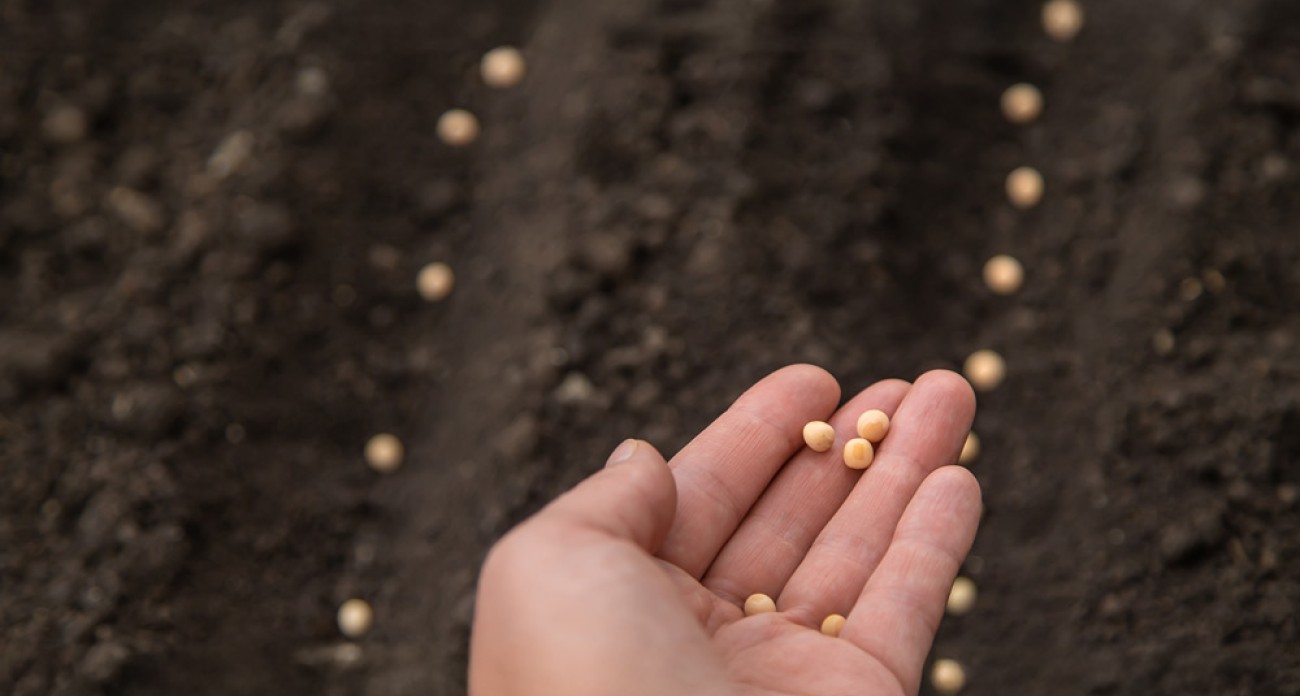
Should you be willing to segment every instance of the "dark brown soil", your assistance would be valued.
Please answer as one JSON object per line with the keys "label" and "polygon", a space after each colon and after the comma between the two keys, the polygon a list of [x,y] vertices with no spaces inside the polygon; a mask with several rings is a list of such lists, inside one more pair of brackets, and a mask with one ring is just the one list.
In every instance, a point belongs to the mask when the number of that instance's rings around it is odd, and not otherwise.
{"label": "dark brown soil", "polygon": [[[597,466],[618,439],[637,433],[671,452],[765,371],[796,360],[826,365],[850,391],[884,376],[910,377],[988,346],[1007,356],[1009,380],[979,405],[986,517],[967,570],[981,590],[974,612],[945,622],[934,651],[967,665],[970,694],[1300,694],[1300,85],[1300,7],[1291,0],[1086,0],[1088,27],[1067,46],[1042,37],[1038,1],[681,0],[220,2],[0,0],[0,635],[0,694],[460,694],[476,565],[494,537]],[[520,89],[491,92],[476,79],[477,57],[503,42],[524,47],[530,74]],[[1048,109],[1031,127],[1006,125],[996,107],[1002,89],[1024,79],[1043,87]],[[373,601],[377,628],[352,655],[333,627],[337,603],[353,595]],[[1025,261],[1027,287],[1013,298],[992,297],[979,282],[982,261],[1004,251]],[[450,106],[467,106],[483,118],[484,138],[464,151],[440,145],[432,124]],[[1048,183],[1043,205],[1022,214],[1004,202],[1002,177],[1023,163],[1041,168]],[[396,431],[409,446],[407,466],[381,479],[360,461],[367,437]],[[412,278],[431,259],[455,266],[459,287],[446,304],[420,302]],[[329,87],[317,94],[298,85],[304,68],[323,69]],[[1167,352],[1152,342],[1164,330],[1175,340]]]}

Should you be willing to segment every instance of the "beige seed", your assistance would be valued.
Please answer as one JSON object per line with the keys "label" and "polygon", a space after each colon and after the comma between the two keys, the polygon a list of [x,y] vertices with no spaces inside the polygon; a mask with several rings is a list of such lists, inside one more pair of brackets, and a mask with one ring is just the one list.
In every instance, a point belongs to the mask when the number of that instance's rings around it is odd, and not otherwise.
{"label": "beige seed", "polygon": [[749,596],[744,603],[744,612],[745,616],[753,616],[759,614],[776,612],[776,607],[774,600],[766,594],[758,593]]}
{"label": "beige seed", "polygon": [[862,438],[855,438],[848,441],[845,445],[843,455],[845,465],[852,469],[860,470],[868,468],[872,463],[874,456],[874,448],[869,440]]}
{"label": "beige seed", "polygon": [[1163,328],[1156,331],[1151,340],[1153,349],[1158,356],[1166,356],[1173,352],[1176,346],[1176,339],[1173,333],[1169,329]]}
{"label": "beige seed", "polygon": [[836,434],[834,428],[828,423],[821,421],[813,421],[806,424],[803,429],[804,440],[808,447],[817,452],[826,452],[833,446]]}
{"label": "beige seed", "polygon": [[390,473],[401,466],[404,456],[404,448],[400,440],[392,434],[382,433],[374,436],[367,442],[364,454],[366,461],[371,468],[381,473]]}
{"label": "beige seed", "polygon": [[1067,42],[1073,39],[1082,29],[1084,22],[1084,14],[1081,5],[1075,0],[1050,0],[1043,5],[1042,12],[1042,21],[1044,29],[1048,36],[1057,42]]}
{"label": "beige seed", "polygon": [[974,432],[970,432],[967,437],[964,443],[959,456],[959,464],[968,466],[980,455],[980,439]]}
{"label": "beige seed", "polygon": [[860,437],[872,443],[879,443],[887,434],[890,424],[890,419],[882,410],[872,409],[863,413],[858,419],[856,425],[856,431]]}
{"label": "beige seed", "polygon": [[838,614],[831,614],[825,618],[821,625],[820,630],[822,634],[832,637],[838,637],[842,629],[846,622],[846,618]]}
{"label": "beige seed", "polygon": [[931,683],[938,692],[945,694],[956,694],[964,688],[966,681],[965,669],[957,661],[949,659],[937,659],[932,666],[931,675]]}
{"label": "beige seed", "polygon": [[977,597],[977,587],[972,579],[965,577],[957,577],[953,584],[947,602],[947,611],[950,615],[959,616],[966,614],[972,609]]}
{"label": "beige seed", "polygon": [[1008,255],[997,255],[988,260],[983,269],[983,278],[986,285],[992,293],[1004,296],[1014,294],[1022,287],[1024,275],[1023,267],[1017,259]]}
{"label": "beige seed", "polygon": [[1036,120],[1041,113],[1043,105],[1042,93],[1034,85],[1026,83],[1018,83],[1006,89],[1001,98],[1001,109],[1006,119],[1010,122],[1016,124],[1027,124]]}
{"label": "beige seed", "polygon": [[1006,179],[1006,193],[1011,203],[1016,207],[1022,209],[1028,209],[1034,207],[1040,202],[1043,195],[1045,185],[1042,175],[1034,168],[1025,166],[1013,170]]}
{"label": "beige seed", "polygon": [[995,351],[984,349],[972,353],[966,360],[964,364],[964,373],[968,380],[977,391],[991,391],[1000,385],[1005,378],[1006,368],[1003,358]]}
{"label": "beige seed", "polygon": [[428,302],[436,302],[445,299],[453,291],[455,279],[453,270],[446,263],[436,262],[425,265],[419,272],[417,276],[417,290],[421,297]]}
{"label": "beige seed", "polygon": [[480,126],[476,117],[468,111],[461,109],[451,109],[440,116],[436,128],[439,138],[448,145],[455,147],[462,147],[471,144],[478,138],[480,131]]}
{"label": "beige seed", "polygon": [[350,638],[358,638],[368,633],[373,624],[373,610],[365,600],[353,598],[342,603],[337,612],[337,623],[340,630],[344,635]]}
{"label": "beige seed", "polygon": [[517,85],[524,77],[526,70],[526,64],[522,55],[518,49],[508,46],[501,46],[486,53],[481,60],[480,67],[481,76],[487,85],[494,88],[507,88]]}

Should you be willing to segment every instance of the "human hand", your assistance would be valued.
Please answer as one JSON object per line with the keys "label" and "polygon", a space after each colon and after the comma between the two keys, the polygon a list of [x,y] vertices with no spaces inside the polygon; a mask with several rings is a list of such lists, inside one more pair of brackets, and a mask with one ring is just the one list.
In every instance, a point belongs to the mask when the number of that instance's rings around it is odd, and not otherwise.
{"label": "human hand", "polygon": [[[471,646],[470,693],[483,696],[685,694],[914,694],[951,585],[973,539],[982,507],[975,477],[955,462],[974,415],[975,398],[966,381],[949,371],[929,372],[912,384],[895,380],[880,382],[861,392],[828,420],[837,430],[836,446],[824,454],[805,448],[801,432],[806,421],[825,419],[839,400],[839,386],[825,370],[803,365],[785,368],[760,381],[668,463],[646,442],[627,441],[617,449],[606,466],[507,535],[491,552],[481,574]],[[860,413],[872,407],[889,413],[893,422],[872,466],[862,473],[843,466],[840,452]],[[741,608],[748,595],[762,592],[776,599],[778,612],[745,617]],[[838,639],[819,633],[820,621],[833,612],[848,617]]]}

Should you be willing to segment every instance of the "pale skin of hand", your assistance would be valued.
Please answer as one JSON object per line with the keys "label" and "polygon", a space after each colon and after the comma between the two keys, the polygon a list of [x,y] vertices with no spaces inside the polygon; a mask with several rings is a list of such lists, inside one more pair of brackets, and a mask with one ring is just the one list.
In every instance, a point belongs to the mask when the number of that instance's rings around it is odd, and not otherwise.
{"label": "pale skin of hand", "polygon": [[[981,512],[980,488],[968,470],[954,465],[974,414],[975,397],[965,380],[950,371],[931,371],[910,384],[895,379],[874,384],[835,410],[841,394],[833,377],[817,367],[797,365],[774,372],[748,391],[668,463],[647,443],[633,440],[621,444],[605,467],[508,534],[491,550],[480,579],[471,643],[470,692],[476,696],[720,694],[896,695],[918,693],[924,662],[942,615],[950,586],[972,542]],[[843,466],[840,451],[860,413],[873,407],[889,413],[893,423],[870,468],[860,473]],[[826,419],[837,429],[836,445],[826,454],[806,449],[800,436],[805,422]],[[747,595],[760,592],[775,598],[778,612],[745,617],[741,608]],[[848,616],[838,639],[820,634],[819,625],[832,612]]]}

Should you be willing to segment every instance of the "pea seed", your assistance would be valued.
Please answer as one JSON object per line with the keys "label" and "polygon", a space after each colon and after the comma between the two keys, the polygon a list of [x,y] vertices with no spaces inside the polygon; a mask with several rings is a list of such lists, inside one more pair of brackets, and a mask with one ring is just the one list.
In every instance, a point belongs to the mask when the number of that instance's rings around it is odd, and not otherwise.
{"label": "pea seed", "polygon": [[437,123],[436,130],[439,137],[446,144],[455,147],[467,146],[476,140],[480,132],[480,126],[477,118],[468,111],[461,109],[451,109],[440,116]]}
{"label": "pea seed", "polygon": [[1044,29],[1048,36],[1057,42],[1067,42],[1073,39],[1082,29],[1084,22],[1084,15],[1082,7],[1074,0],[1051,0],[1042,7],[1042,21]]}
{"label": "pea seed", "polygon": [[931,671],[931,683],[938,692],[945,694],[956,694],[964,688],[966,681],[965,671],[961,664],[951,659],[938,659],[933,663]]}
{"label": "pea seed", "polygon": [[756,593],[749,596],[744,603],[744,612],[745,616],[753,616],[759,614],[775,612],[776,608],[774,600],[766,594]]}
{"label": "pea seed", "polygon": [[1008,255],[997,255],[988,260],[983,269],[983,278],[988,289],[998,295],[1012,295],[1022,287],[1024,274],[1023,267],[1017,259]]}
{"label": "pea seed", "polygon": [[850,468],[860,470],[868,468],[872,463],[874,456],[874,448],[869,440],[862,438],[853,438],[846,443],[843,454],[844,464]]}
{"label": "pea seed", "polygon": [[842,629],[846,622],[846,618],[838,614],[831,614],[825,618],[821,625],[820,630],[822,634],[832,637],[838,637]]}
{"label": "pea seed", "polygon": [[809,448],[817,452],[826,452],[833,446],[835,438],[835,430],[830,424],[822,421],[811,421],[804,426],[803,435],[805,442]]}
{"label": "pea seed", "polygon": [[401,466],[404,456],[404,448],[400,440],[392,434],[382,433],[374,436],[367,442],[364,454],[366,461],[371,468],[381,473],[390,473]]}
{"label": "pea seed", "polygon": [[857,421],[856,428],[858,435],[874,444],[884,439],[890,426],[890,419],[882,410],[872,409],[863,413]]}
{"label": "pea seed", "polygon": [[436,262],[428,264],[421,268],[416,278],[417,290],[423,299],[429,302],[435,302],[445,299],[453,290],[455,282],[454,271],[445,263]]}
{"label": "pea seed", "polygon": [[1026,83],[1018,83],[1006,89],[1001,98],[1001,108],[1005,117],[1009,122],[1022,125],[1030,123],[1037,119],[1043,108],[1043,98],[1041,92],[1033,85]]}
{"label": "pea seed", "polygon": [[341,603],[337,613],[337,623],[340,630],[344,635],[350,638],[358,638],[369,632],[373,623],[373,611],[371,607],[365,600],[353,598]]}
{"label": "pea seed", "polygon": [[964,374],[977,391],[991,391],[1000,385],[1004,379],[1006,374],[1005,362],[999,354],[992,350],[984,349],[972,353],[966,360],[964,364]]}
{"label": "pea seed", "polygon": [[980,439],[974,432],[970,432],[967,437],[963,445],[959,458],[959,464],[968,465],[972,463],[978,456],[980,452]]}
{"label": "pea seed", "polygon": [[957,577],[953,583],[946,605],[947,611],[950,615],[959,616],[968,613],[973,607],[977,597],[977,587],[972,579],[965,577]]}
{"label": "pea seed", "polygon": [[481,75],[485,83],[491,87],[501,89],[514,86],[522,80],[526,71],[526,65],[523,57],[518,49],[508,46],[503,46],[491,50],[484,55],[481,61],[480,68]]}
{"label": "pea seed", "polygon": [[1042,175],[1035,169],[1031,167],[1019,167],[1011,172],[1006,179],[1006,193],[1011,203],[1016,207],[1022,209],[1028,209],[1037,205],[1041,200],[1045,186]]}

